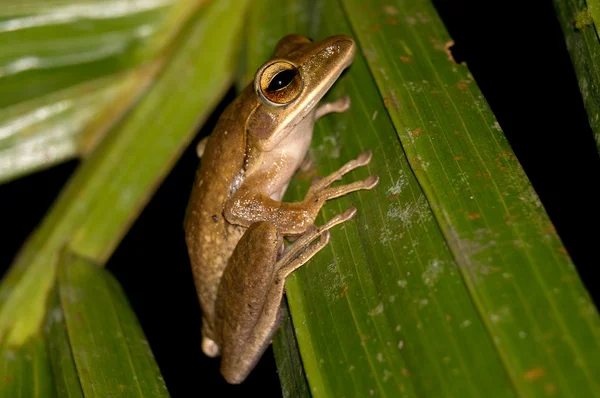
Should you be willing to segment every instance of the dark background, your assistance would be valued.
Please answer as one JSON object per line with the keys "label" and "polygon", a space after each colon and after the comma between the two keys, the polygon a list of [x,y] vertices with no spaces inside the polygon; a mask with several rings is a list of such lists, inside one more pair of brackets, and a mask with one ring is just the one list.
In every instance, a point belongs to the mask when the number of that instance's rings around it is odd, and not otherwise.
{"label": "dark background", "polygon": [[[466,61],[531,181],[591,294],[598,303],[598,294],[593,285],[593,266],[599,262],[595,257],[599,240],[596,228],[600,224],[598,183],[600,179],[600,161],[564,41],[551,1],[504,1],[490,2],[459,0],[436,0],[435,5],[457,45],[452,50],[457,61]],[[263,396],[280,396],[280,392],[272,352],[268,351],[259,365],[242,386],[227,386],[218,372],[218,361],[205,358],[200,349],[200,315],[183,237],[182,219],[198,161],[192,145],[184,154],[132,228],[108,264],[108,268],[120,281],[143,327],[173,397],[196,396],[211,390],[237,394],[259,393]],[[0,218],[3,232],[0,263],[5,269],[22,243],[40,221],[78,162],[73,161],[0,186]],[[232,97],[231,93],[196,138],[209,134],[218,114]]]}

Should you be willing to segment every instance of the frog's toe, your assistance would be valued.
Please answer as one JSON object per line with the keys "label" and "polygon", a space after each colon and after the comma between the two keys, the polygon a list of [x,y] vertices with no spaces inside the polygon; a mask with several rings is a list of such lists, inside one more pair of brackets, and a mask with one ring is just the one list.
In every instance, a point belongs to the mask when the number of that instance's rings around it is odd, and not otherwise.
{"label": "frog's toe", "polygon": [[202,352],[209,357],[217,357],[220,353],[219,347],[216,343],[216,342],[209,338],[205,337],[202,340]]}
{"label": "frog's toe", "polygon": [[371,189],[375,187],[379,182],[379,178],[378,175],[371,175],[364,180],[364,185],[365,185],[364,189]]}
{"label": "frog's toe", "polygon": [[359,155],[356,161],[360,166],[363,166],[367,164],[371,161],[372,156],[372,152],[371,150],[367,150]]}

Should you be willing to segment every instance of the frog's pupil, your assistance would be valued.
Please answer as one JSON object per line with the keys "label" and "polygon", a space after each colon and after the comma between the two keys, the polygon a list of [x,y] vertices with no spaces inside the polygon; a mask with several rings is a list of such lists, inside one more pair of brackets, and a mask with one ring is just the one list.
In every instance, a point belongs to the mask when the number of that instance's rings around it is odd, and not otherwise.
{"label": "frog's pupil", "polygon": [[293,80],[297,74],[297,71],[294,69],[287,69],[276,74],[273,78],[269,84],[267,91],[271,92],[279,90],[289,85]]}

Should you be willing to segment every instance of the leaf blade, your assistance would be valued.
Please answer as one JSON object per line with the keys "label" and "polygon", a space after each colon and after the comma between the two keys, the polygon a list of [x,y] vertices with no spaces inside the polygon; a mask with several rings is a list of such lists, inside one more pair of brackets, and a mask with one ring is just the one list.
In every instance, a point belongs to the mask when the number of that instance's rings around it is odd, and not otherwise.
{"label": "leaf blade", "polygon": [[85,259],[73,256],[64,256],[59,267],[58,283],[61,306],[64,312],[65,322],[72,353],[83,392],[86,397],[104,397],[114,395],[123,395],[165,397],[169,395],[157,365],[139,324],[116,280],[104,270]]}
{"label": "leaf blade", "polygon": [[[425,192],[479,311],[517,391],[524,394],[543,393],[553,389],[568,394],[585,389],[591,394],[600,387],[590,372],[599,350],[597,339],[600,324],[597,313],[541,204],[477,87],[464,67],[451,64],[443,50],[451,40],[442,25],[431,22],[438,18],[429,1],[417,1],[394,4],[398,18],[416,18],[410,23],[397,26],[389,23],[383,4],[374,5],[369,19],[359,16],[356,1],[343,0],[361,46],[375,50],[367,60],[381,93],[390,100],[386,105],[413,169]],[[382,40],[383,35],[369,34],[374,23],[391,38],[415,38],[415,45],[407,49],[397,40]],[[560,286],[563,280],[569,281],[559,302],[550,288]],[[556,357],[567,358],[570,364],[581,363],[581,373],[558,361]],[[392,65],[384,75],[377,63],[386,61]],[[394,54],[413,57],[415,62],[406,64]],[[512,291],[521,299],[508,304],[506,298]],[[511,320],[500,321],[502,311],[511,313]],[[543,335],[553,329],[556,337],[548,339]],[[414,107],[399,108],[398,103],[413,103]],[[530,344],[524,333],[534,341],[545,342],[540,345]],[[549,354],[544,347],[551,347],[557,354]],[[507,281],[503,274],[514,275],[514,279]],[[444,112],[444,100],[452,111]],[[577,310],[588,307],[583,315]],[[571,336],[579,336],[583,340],[577,341]],[[459,175],[464,181],[452,180]],[[460,162],[468,159],[468,167]]]}
{"label": "leaf blade", "polygon": [[83,398],[83,394],[72,352],[72,348],[70,343],[63,309],[60,303],[59,291],[58,284],[56,284],[49,300],[48,309],[48,314],[46,319],[45,336],[47,343],[49,356],[52,368],[54,385],[58,396],[63,397]]}
{"label": "leaf blade", "polygon": [[[353,172],[362,177],[376,171],[383,180],[373,192],[352,194],[325,206],[320,224],[353,203],[360,209],[355,221],[332,231],[332,243],[305,266],[293,274],[285,283],[304,368],[314,397],[359,394],[446,396],[527,395],[572,392],[580,382],[591,392],[596,384],[565,365],[564,376],[547,350],[557,347],[543,338],[542,331],[565,330],[570,341],[559,348],[573,355],[573,344],[589,349],[587,370],[597,351],[597,315],[567,257],[562,258],[560,242],[528,181],[466,68],[450,64],[446,46],[451,42],[429,1],[366,4],[343,0],[342,5],[354,32],[343,26],[344,16],[330,3],[318,3],[308,10],[315,22],[308,30],[315,39],[338,33],[354,34],[368,64],[368,72],[360,73],[360,54],[349,71],[333,88],[330,98],[350,93],[353,105],[351,112],[318,121],[312,146],[320,176],[326,174],[368,147],[377,150],[367,170]],[[549,276],[534,268],[519,272],[518,266],[509,264],[510,275],[487,265],[487,255],[506,266],[508,260],[539,266],[550,261]],[[518,212],[532,217],[532,223],[504,218],[499,185],[509,194]],[[571,282],[561,288],[571,299],[557,307],[546,284],[560,282],[563,275]],[[291,186],[286,200],[301,200],[308,184],[300,175]],[[530,282],[537,284],[531,305],[524,296],[512,301],[509,309],[502,304],[518,291],[524,292]],[[478,221],[499,237],[478,236]],[[469,175],[461,174],[455,164],[464,158]],[[551,313],[553,317],[533,313],[534,305]],[[438,130],[463,133],[462,141]],[[476,190],[474,211],[467,188]],[[377,89],[364,85],[373,75]],[[289,33],[273,27],[274,37]],[[495,281],[481,287],[481,277]],[[397,335],[396,353],[389,349]],[[460,235],[466,231],[476,235],[468,239]],[[531,244],[532,248],[506,246]],[[419,137],[428,141],[415,144]],[[407,125],[418,120],[422,125]]]}
{"label": "leaf blade", "polygon": [[[597,114],[600,108],[600,100],[596,94],[600,87],[600,66],[597,61],[600,57],[600,41],[598,37],[598,31],[600,4],[594,0],[554,0],[554,6],[562,29],[569,54],[578,79],[579,86],[592,130],[598,151],[600,151],[600,119]],[[594,10],[594,15],[589,14],[589,9]],[[578,21],[583,15],[584,23]],[[587,21],[586,15],[589,19],[593,16],[593,21]]]}
{"label": "leaf blade", "polygon": [[[40,329],[46,309],[45,304],[54,280],[59,253],[67,243],[77,253],[93,259],[100,264],[105,262],[159,183],[174,163],[177,156],[189,142],[197,125],[208,117],[231,82],[234,73],[233,60],[236,42],[247,2],[241,3],[230,0],[216,2],[194,20],[182,40],[181,50],[163,72],[160,79],[147,93],[127,119],[111,132],[94,153],[83,163],[14,262],[10,271],[0,286],[0,338],[15,345],[21,344]],[[181,98],[168,95],[170,83],[182,94]],[[204,62],[207,52],[213,55],[214,62]],[[211,40],[212,34],[217,34],[222,41]],[[159,113],[165,125],[156,124]],[[164,127],[170,127],[169,134],[165,134]],[[30,313],[28,317],[19,316],[24,312]],[[198,91],[189,89],[198,86]]]}
{"label": "leaf blade", "polygon": [[40,336],[36,336],[21,347],[12,347],[4,346],[0,347],[0,397],[5,397],[9,398],[18,397],[56,397],[52,373],[48,357],[47,346],[45,340]]}
{"label": "leaf blade", "polygon": [[11,106],[0,110],[0,183],[6,182],[32,172],[90,152],[104,136],[109,129],[123,116],[135,100],[147,87],[159,68],[156,63],[127,73],[83,83],[77,86],[30,101]]}
{"label": "leaf blade", "polygon": [[[452,286],[460,283],[460,275],[455,271],[439,289],[449,290],[457,306],[437,299],[427,284],[418,276],[430,269],[430,278],[436,278],[436,260],[443,260],[446,274],[452,271],[453,261],[408,164],[363,57],[359,52],[348,73],[336,83],[327,99],[350,95],[352,103],[351,111],[338,115],[330,115],[317,122],[312,149],[319,175],[325,175],[366,149],[373,149],[374,155],[370,165],[353,173],[349,180],[364,178],[374,173],[381,177],[380,186],[373,191],[354,193],[326,204],[318,221],[321,224],[353,204],[359,209],[355,220],[333,230],[331,243],[306,265],[287,279],[286,290],[304,366],[313,396],[373,395],[478,396],[467,380],[481,380],[482,389],[500,396],[512,396],[511,387],[504,381],[504,373],[498,360],[481,360],[475,351],[468,349],[468,342],[477,343],[480,351],[493,355],[493,349],[482,325],[475,322],[465,331],[455,319],[478,318],[465,289]],[[317,22],[307,30],[314,39],[341,33],[353,35],[340,9],[333,3],[320,3],[317,7],[306,10]],[[310,175],[299,175],[290,186],[286,201],[302,200]],[[460,377],[452,373],[454,369],[441,361],[440,356],[459,362]],[[421,252],[405,253],[403,245],[425,246]],[[426,372],[416,365],[423,357],[433,365]],[[423,339],[424,330],[439,330],[436,339]],[[275,27],[270,34],[278,38],[291,31]],[[421,203],[419,207],[399,207],[400,201]],[[458,330],[469,337],[459,341],[452,335]],[[397,224],[398,220],[406,220],[407,227]],[[386,218],[389,213],[397,220],[390,222]],[[402,251],[402,257],[395,256],[395,251]],[[265,20],[263,26],[275,26]],[[445,318],[446,314],[452,314],[450,321]]]}

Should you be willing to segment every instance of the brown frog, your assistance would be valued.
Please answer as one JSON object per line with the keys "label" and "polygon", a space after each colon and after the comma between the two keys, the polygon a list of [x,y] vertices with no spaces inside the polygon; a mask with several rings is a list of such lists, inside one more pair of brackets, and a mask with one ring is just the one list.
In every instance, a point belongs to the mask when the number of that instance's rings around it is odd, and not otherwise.
{"label": "brown frog", "polygon": [[[254,80],[222,114],[212,134],[198,144],[198,154],[202,157],[188,206],[185,222],[186,241],[203,314],[202,349],[210,357],[221,355],[221,372],[228,383],[239,383],[243,381],[266,349],[280,321],[285,277],[305,263],[328,243],[330,228],[353,217],[357,209],[351,208],[319,227],[313,224],[325,201],[354,191],[373,188],[378,182],[378,177],[373,175],[362,181],[331,187],[332,183],[355,168],[369,164],[371,152],[365,152],[331,175],[313,181],[303,201],[291,203],[281,201],[290,180],[306,159],[316,119],[332,112],[343,112],[349,108],[349,98],[317,106],[319,101],[353,60],[356,46],[351,38],[341,35],[314,42],[300,35],[289,35],[280,40],[276,47],[273,58],[258,69]],[[283,237],[294,242],[286,247]]]}

